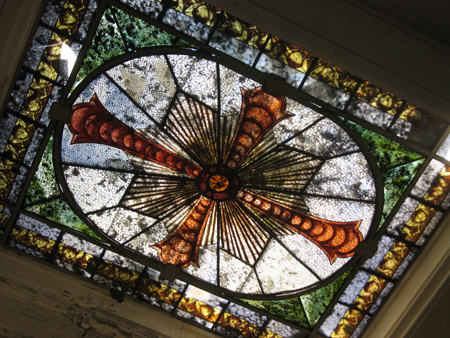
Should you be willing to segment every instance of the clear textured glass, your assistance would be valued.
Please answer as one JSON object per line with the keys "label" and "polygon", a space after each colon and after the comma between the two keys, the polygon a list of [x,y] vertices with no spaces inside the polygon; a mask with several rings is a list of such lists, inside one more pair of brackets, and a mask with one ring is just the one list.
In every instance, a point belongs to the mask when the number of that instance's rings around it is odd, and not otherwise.
{"label": "clear textured glass", "polygon": [[103,251],[103,248],[84,240],[70,234],[67,233],[62,236],[61,243],[65,244],[75,249],[79,250],[97,257],[101,256]]}
{"label": "clear textured glass", "polygon": [[57,240],[61,232],[61,231],[55,228],[49,226],[30,217],[23,214],[20,214],[16,224],[24,228],[39,234],[48,238],[55,241]]}
{"label": "clear textured glass", "polygon": [[309,153],[322,157],[330,157],[345,154],[345,153],[357,151],[359,148],[357,145],[345,131],[329,119],[325,119],[316,123],[289,142],[288,145]]}
{"label": "clear textured glass", "polygon": [[[269,293],[274,293],[281,292],[288,289],[298,289],[318,281],[317,277],[301,263],[291,256],[287,250],[276,241],[272,240],[269,244],[266,252],[256,266],[256,272],[264,292]],[[274,273],[274,271],[281,271],[284,273]]]}
{"label": "clear textured glass", "polygon": [[[65,172],[66,179],[70,189],[76,193],[76,199],[81,208],[86,212],[91,212],[117,205],[124,193],[132,178],[132,174],[78,167],[66,167]],[[92,189],[95,185],[96,189]]]}
{"label": "clear textured glass", "polygon": [[364,120],[376,126],[378,126],[384,129],[388,128],[391,124],[394,117],[387,113],[385,113],[365,102],[353,99],[347,108],[347,111],[351,114]]}
{"label": "clear textured glass", "polygon": [[[356,153],[327,160],[316,175],[306,191],[308,193],[333,196],[340,196],[363,200],[371,201],[375,200],[375,195],[374,182],[367,162],[364,156],[360,153]],[[332,176],[333,180],[328,179]]]}
{"label": "clear textured glass", "polygon": [[330,337],[332,333],[346,312],[347,312],[348,308],[340,304],[336,304],[336,306],[334,307],[332,312],[326,319],[319,329],[319,332],[327,337]]}
{"label": "clear textured glass", "polygon": [[303,91],[323,101],[324,102],[328,103],[337,108],[342,109],[344,108],[350,96],[347,94],[342,92],[337,89],[330,86],[310,76],[309,76],[302,87]]}
{"label": "clear textured glass", "polygon": [[10,139],[11,133],[15,124],[16,124],[17,118],[10,114],[6,113],[3,116],[3,118],[0,122],[0,150],[3,152],[6,145],[9,139]]}
{"label": "clear textured glass", "polygon": [[297,71],[296,69],[292,68],[285,64],[264,54],[262,54],[256,65],[256,68],[261,71],[268,74],[274,74],[279,76],[285,79],[288,84],[292,86],[297,88],[300,84],[304,76],[302,72]]}
{"label": "clear textured glass", "polygon": [[411,192],[412,195],[421,198],[423,198],[426,193],[433,182],[438,176],[440,171],[443,169],[444,165],[438,161],[433,159],[429,164],[418,181],[414,187]]}
{"label": "clear textured glass", "polygon": [[188,35],[200,41],[204,42],[207,40],[210,33],[212,29],[209,27],[197,22],[192,18],[182,13],[176,11],[172,9],[168,9],[163,19],[164,23],[173,27],[179,31]]}
{"label": "clear textured glass", "polygon": [[224,34],[219,31],[215,31],[210,42],[210,46],[231,56],[246,64],[252,66],[258,54],[258,50],[255,48],[245,43],[233,38],[230,39],[227,35]]}

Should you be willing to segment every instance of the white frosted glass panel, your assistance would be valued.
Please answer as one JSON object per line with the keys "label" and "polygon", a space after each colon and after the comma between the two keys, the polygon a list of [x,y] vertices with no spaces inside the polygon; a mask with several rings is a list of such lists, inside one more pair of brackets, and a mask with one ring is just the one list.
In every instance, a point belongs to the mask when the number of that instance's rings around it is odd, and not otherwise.
{"label": "white frosted glass panel", "polygon": [[362,119],[367,121],[372,124],[383,128],[384,129],[390,126],[394,116],[387,113],[385,113],[378,109],[362,101],[356,100],[358,99],[353,99],[353,100],[347,109],[348,112]]}
{"label": "white frosted glass panel", "polygon": [[208,246],[206,247],[201,247],[199,251],[199,255],[198,259],[199,263],[199,267],[191,265],[183,270],[193,276],[213,284],[217,284],[217,259],[218,259],[215,246]]}
{"label": "white frosted glass panel", "polygon": [[108,71],[109,75],[122,86],[129,95],[151,116],[160,123],[176,90],[175,83],[173,79],[168,66],[163,56],[150,56],[131,60]]}
{"label": "white frosted glass panel", "polygon": [[231,56],[241,61],[246,64],[251,66],[256,58],[259,51],[255,48],[249,45],[234,38],[231,38],[223,33],[219,31],[215,31],[211,41],[210,46]]}
{"label": "white frosted glass panel", "polygon": [[61,232],[60,230],[49,226],[25,215],[20,214],[16,222],[16,225],[32,231],[42,235],[52,240],[56,241]]}
{"label": "white frosted glass panel", "polygon": [[135,128],[151,127],[153,124],[143,112],[137,107],[134,104],[122,91],[103,75],[101,75],[90,84],[80,95],[74,104],[90,102],[93,95],[96,94],[99,100],[108,112],[123,122],[130,127]]}
{"label": "white frosted glass panel", "polygon": [[137,102],[139,102],[147,83],[146,75],[143,68],[141,67],[136,68],[137,65],[134,63],[142,62],[142,59],[136,59],[138,60],[133,60],[113,68],[107,71],[107,74],[123,88],[130,96],[133,99]]}
{"label": "white frosted glass panel", "polygon": [[319,119],[324,117],[322,115],[286,97],[286,110],[294,116],[290,117],[281,121],[273,128],[275,136],[278,142],[282,142],[293,136],[307,127]]}
{"label": "white frosted glass panel", "polygon": [[309,76],[303,85],[302,90],[311,95],[340,109],[344,108],[345,104],[349,98],[349,95],[310,76]]}
{"label": "white frosted glass panel", "polygon": [[157,259],[158,253],[156,249],[151,246],[155,244],[166,238],[169,234],[164,225],[160,223],[158,223],[147,231],[128,242],[125,246],[142,254],[148,256],[152,258]]}
{"label": "white frosted glass panel", "polygon": [[200,41],[204,41],[208,38],[211,28],[199,22],[195,22],[195,20],[185,14],[181,13],[169,8],[166,13],[163,19],[164,23],[174,27],[176,29]]}
{"label": "white frosted glass panel", "polygon": [[242,101],[242,93],[241,89],[250,90],[254,90],[262,85],[233,71],[223,66],[219,66],[221,85],[220,89],[221,111],[221,115],[239,115],[241,111]]}
{"label": "white frosted glass panel", "polygon": [[210,106],[214,109],[217,109],[217,84],[216,63],[208,60],[199,58],[193,63],[186,81],[185,82],[182,89],[196,97],[202,102]]}
{"label": "white frosted glass panel", "polygon": [[376,198],[374,181],[371,174],[368,164],[362,153],[356,153],[327,160],[309,185],[306,192],[323,195],[338,196],[372,201]]}
{"label": "white frosted glass panel", "polygon": [[171,64],[176,79],[179,86],[183,86],[192,67],[194,63],[197,58],[195,56],[183,55],[168,55],[168,58]]}
{"label": "white frosted glass panel", "polygon": [[331,265],[330,261],[324,252],[315,243],[301,235],[297,234],[293,235],[281,236],[280,239],[291,251],[298,258],[307,266],[312,270],[322,279],[324,279],[330,276],[337,271],[351,259],[349,258],[337,258]]}
{"label": "white frosted glass panel", "polygon": [[75,199],[84,212],[89,212],[117,205],[131,181],[133,175],[131,174],[110,171],[67,166],[64,171],[65,178],[70,189],[74,194]]}
{"label": "white frosted glass panel", "polygon": [[293,147],[313,154],[318,156],[329,157],[339,155],[360,149],[357,145],[343,129],[329,119],[323,119],[306,130],[287,144]]}
{"label": "white frosted glass panel", "polygon": [[242,287],[235,291],[239,292],[251,294],[261,294],[262,292],[260,285],[258,282],[258,279],[255,271],[253,271],[248,277],[247,281],[242,286]]}
{"label": "white frosted glass panel", "polygon": [[220,282],[220,286],[234,291],[240,290],[244,288],[244,286],[253,270],[251,266],[237,259],[231,255],[221,250],[220,255],[220,273],[219,278]]}
{"label": "white frosted glass panel", "polygon": [[[111,225],[107,231],[108,236],[120,243],[122,243],[126,241],[141,231],[152,225],[156,220],[150,217],[145,216],[129,210],[118,208],[117,212],[114,217],[113,221]],[[102,216],[97,213],[90,216],[92,219],[95,214],[96,216],[96,221],[101,222]]]}
{"label": "white frosted glass panel", "polygon": [[161,11],[163,6],[161,2],[157,0],[148,0],[144,1],[138,0],[121,0],[119,1],[149,16],[156,18]]}
{"label": "white frosted glass panel", "polygon": [[318,280],[306,267],[299,262],[284,248],[277,241],[272,240],[269,244],[265,252],[255,268],[263,289],[267,293],[274,293],[289,290],[294,290],[317,282]]}
{"label": "white frosted glass panel", "polygon": [[105,233],[108,233],[109,229],[117,214],[121,209],[119,208],[114,208],[106,210],[92,213],[88,215],[88,218],[94,223],[95,223],[98,228]]}

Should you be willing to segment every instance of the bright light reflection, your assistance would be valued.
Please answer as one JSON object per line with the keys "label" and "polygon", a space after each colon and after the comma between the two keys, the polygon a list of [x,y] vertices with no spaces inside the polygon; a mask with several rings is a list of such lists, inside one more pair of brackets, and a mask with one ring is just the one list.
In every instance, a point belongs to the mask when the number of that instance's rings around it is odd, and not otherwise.
{"label": "bright light reflection", "polygon": [[62,44],[61,53],[61,57],[60,55],[61,60],[67,60],[68,74],[69,77],[73,69],[77,57],[73,50],[64,42]]}

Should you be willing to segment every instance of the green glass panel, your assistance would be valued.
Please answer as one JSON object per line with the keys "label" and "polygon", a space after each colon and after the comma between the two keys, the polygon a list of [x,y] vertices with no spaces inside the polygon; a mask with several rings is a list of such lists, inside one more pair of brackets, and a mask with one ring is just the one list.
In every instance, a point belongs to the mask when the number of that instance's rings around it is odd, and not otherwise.
{"label": "green glass panel", "polygon": [[26,196],[25,205],[37,202],[46,199],[58,196],[60,195],[60,192],[53,169],[52,149],[53,147],[53,135],[48,143],[38,168],[31,183],[28,191]]}
{"label": "green glass panel", "polygon": [[26,210],[33,212],[41,216],[76,230],[93,237],[100,239],[72,210],[64,200],[60,199],[53,199],[40,203],[32,205],[25,207]]}
{"label": "green glass panel", "polygon": [[95,36],[86,54],[79,72],[78,72],[74,87],[80,83],[83,79],[95,69],[112,58],[125,53],[127,51],[118,27],[116,23],[111,9],[107,9],[102,17]]}
{"label": "green glass panel", "polygon": [[348,125],[357,132],[369,149],[382,173],[384,189],[384,204],[382,217],[380,227],[402,194],[424,160],[423,155],[407,147],[374,132],[364,128],[351,122],[347,121]]}
{"label": "green glass panel", "polygon": [[424,159],[420,159],[420,160],[393,168],[384,173],[383,172],[384,186],[385,203],[384,205],[382,219],[380,223],[380,227],[382,225],[385,219],[392,209],[416,173],[422,163],[423,163]]}
{"label": "green glass panel", "polygon": [[326,286],[319,289],[311,293],[300,296],[301,301],[303,305],[304,310],[312,328],[316,324],[328,306],[331,302],[334,296],[349,275],[352,269],[350,269],[334,281]]}
{"label": "green glass panel", "polygon": [[310,326],[304,310],[300,301],[299,297],[294,297],[294,298],[282,300],[263,301],[257,300],[249,300],[241,299],[245,302],[249,304],[273,314],[303,327],[309,328]]}
{"label": "green glass panel", "polygon": [[364,142],[368,147],[375,159],[379,168],[384,172],[390,168],[405,164],[410,163],[423,157],[423,155],[409,148],[383,136],[362,127],[351,122],[347,121],[347,123],[353,130],[357,132]]}
{"label": "green glass panel", "polygon": [[138,18],[117,9],[114,9],[116,16],[118,25],[125,39],[127,46],[130,50],[135,50],[140,48],[158,46],[178,46],[182,47],[186,46],[193,47],[193,45],[146,22]]}

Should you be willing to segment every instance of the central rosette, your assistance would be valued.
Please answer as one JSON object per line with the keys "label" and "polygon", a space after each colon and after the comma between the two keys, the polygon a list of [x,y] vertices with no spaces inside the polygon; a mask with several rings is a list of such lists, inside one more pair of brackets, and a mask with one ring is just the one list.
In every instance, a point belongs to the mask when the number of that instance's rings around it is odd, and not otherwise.
{"label": "central rosette", "polygon": [[213,165],[202,170],[198,177],[198,186],[200,193],[208,198],[219,201],[227,200],[234,197],[237,193],[239,189],[239,177],[229,168],[222,165]]}
{"label": "central rosette", "polygon": [[214,190],[220,192],[226,190],[226,189],[229,185],[229,181],[228,181],[227,177],[226,177],[222,175],[213,175],[209,180],[209,186]]}

